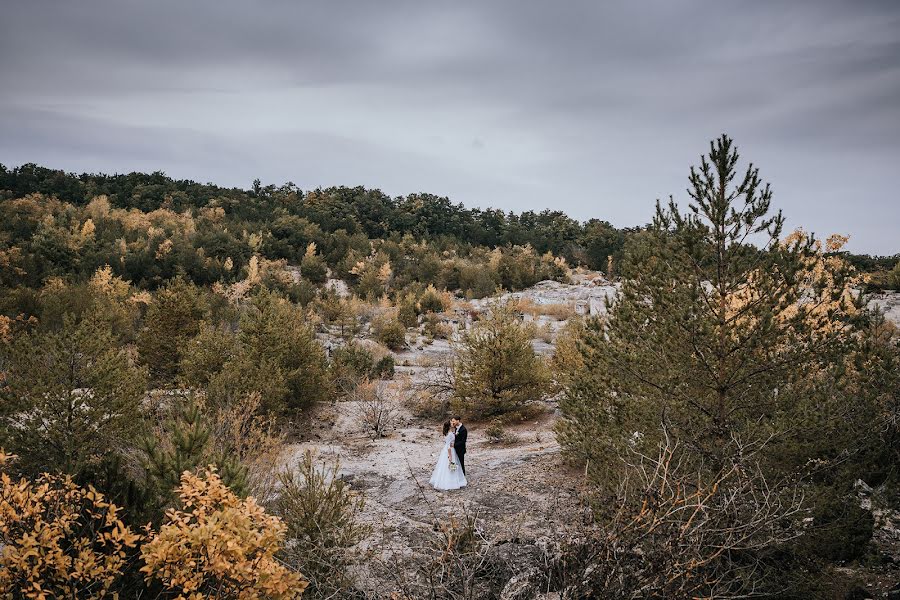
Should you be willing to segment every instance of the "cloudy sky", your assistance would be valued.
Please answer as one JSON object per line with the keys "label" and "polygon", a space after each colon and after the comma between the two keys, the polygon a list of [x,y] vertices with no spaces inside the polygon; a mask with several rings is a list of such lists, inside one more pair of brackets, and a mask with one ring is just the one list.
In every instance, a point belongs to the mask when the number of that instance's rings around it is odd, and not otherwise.
{"label": "cloudy sky", "polygon": [[900,1],[585,1],[430,2],[348,1],[122,0],[6,0],[0,20],[0,160],[9,167],[31,162],[78,172],[166,171],[170,176],[247,187],[257,177],[270,184],[292,181],[305,189],[330,185],[366,185],[396,195],[426,190],[474,206],[517,210],[559,208],[580,219],[600,217],[620,226],[644,224],[651,216],[655,198],[684,199],[688,168],[722,131],[735,137],[744,158],[757,164],[790,222],[821,234],[840,232],[851,235],[851,250],[887,254],[900,252]]}

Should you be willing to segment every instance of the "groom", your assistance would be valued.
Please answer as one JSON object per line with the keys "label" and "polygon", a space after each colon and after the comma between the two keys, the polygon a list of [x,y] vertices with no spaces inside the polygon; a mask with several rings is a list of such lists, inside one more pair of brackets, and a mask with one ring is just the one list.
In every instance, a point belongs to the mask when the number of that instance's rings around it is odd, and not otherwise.
{"label": "groom", "polygon": [[454,449],[458,458],[460,468],[465,476],[465,467],[464,463],[466,448],[467,431],[464,425],[462,424],[460,416],[454,416],[451,420],[451,425],[454,429],[455,434]]}

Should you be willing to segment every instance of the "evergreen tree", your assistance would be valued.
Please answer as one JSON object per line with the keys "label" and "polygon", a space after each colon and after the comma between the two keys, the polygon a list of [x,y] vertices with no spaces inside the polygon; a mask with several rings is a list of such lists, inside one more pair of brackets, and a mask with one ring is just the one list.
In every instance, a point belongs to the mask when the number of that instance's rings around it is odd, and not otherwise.
{"label": "evergreen tree", "polygon": [[593,321],[584,337],[583,356],[586,366],[568,389],[563,406],[567,416],[560,433],[570,448],[577,451],[598,439],[614,450],[636,431],[652,438],[662,418],[705,456],[719,456],[733,435],[770,429],[762,425],[802,402],[809,378],[820,373],[843,353],[854,307],[848,293],[849,275],[839,263],[819,264],[815,239],[798,234],[781,244],[782,214],[769,216],[771,190],[762,184],[752,164],[735,186],[737,154],[730,139],[724,136],[712,143],[709,157],[702,157],[700,169],[691,169],[690,212],[683,216],[671,200],[667,210],[659,206],[651,230],[630,246],[625,281],[607,322]]}
{"label": "evergreen tree", "polygon": [[285,409],[298,409],[307,407],[317,401],[327,398],[331,388],[327,376],[327,364],[324,350],[307,324],[302,310],[276,294],[265,289],[256,295],[241,320],[239,336],[240,346],[239,355],[223,368],[258,383],[265,388],[269,387],[268,381],[276,382],[283,377],[284,391],[280,393],[267,389],[250,389],[246,391],[261,391],[265,402],[270,408]]}
{"label": "evergreen tree", "polygon": [[138,348],[142,362],[147,365],[154,380],[160,383],[171,383],[178,374],[185,344],[199,332],[200,324],[206,310],[199,290],[192,284],[179,278],[174,280],[156,294],[148,310],[144,320],[145,324],[138,337]]}
{"label": "evergreen tree", "polygon": [[743,471],[748,447],[756,448],[753,460],[762,463],[761,477],[786,485],[787,495],[807,488],[807,506],[814,508],[829,495],[847,490],[848,480],[838,475],[850,463],[859,465],[861,432],[874,416],[866,389],[846,366],[854,347],[853,324],[859,312],[851,293],[852,274],[843,262],[831,255],[844,240],[832,238],[825,246],[799,231],[782,240],[783,219],[780,213],[770,215],[771,191],[751,164],[739,178],[737,152],[728,136],[713,141],[709,154],[690,174],[689,211],[683,215],[671,199],[666,209],[658,205],[652,228],[628,244],[623,285],[607,321],[591,319],[578,339],[580,358],[565,377],[559,438],[567,452],[584,461],[600,496],[613,495],[632,467],[626,458],[636,452],[645,457],[675,439],[680,456],[702,479],[738,464]]}
{"label": "evergreen tree", "polygon": [[176,404],[156,435],[144,439],[143,448],[145,456],[144,465],[146,476],[145,485],[149,500],[147,508],[151,517],[161,517],[161,510],[171,502],[184,472],[193,472],[211,465],[215,466],[223,482],[239,496],[247,496],[247,471],[234,455],[215,453],[211,443],[209,426],[200,405],[189,396]]}
{"label": "evergreen tree", "polygon": [[533,401],[540,400],[548,387],[549,379],[546,367],[534,351],[531,340],[531,333],[525,325],[520,322],[511,308],[504,306],[495,306],[490,317],[480,322],[463,336],[457,347],[452,369],[454,382],[454,405],[469,416],[480,418],[500,415],[516,410]]}
{"label": "evergreen tree", "polygon": [[145,389],[146,375],[144,371],[131,365],[124,351],[118,348],[109,324],[95,315],[77,322],[71,317],[65,317],[61,331],[25,334],[8,348],[3,396],[7,409],[0,435],[0,446],[20,456],[20,465],[30,472],[48,471],[75,474],[97,463],[109,453],[121,452],[133,446],[134,436],[140,424],[140,403]]}

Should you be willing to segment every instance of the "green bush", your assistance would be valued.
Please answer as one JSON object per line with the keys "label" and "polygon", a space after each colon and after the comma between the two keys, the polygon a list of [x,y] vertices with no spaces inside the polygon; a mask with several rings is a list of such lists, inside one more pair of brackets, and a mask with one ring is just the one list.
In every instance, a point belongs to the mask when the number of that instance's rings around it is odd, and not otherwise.
{"label": "green bush", "polygon": [[404,327],[409,328],[415,327],[418,323],[419,308],[415,296],[411,294],[406,294],[401,300],[398,305],[397,316],[398,321],[403,324]]}
{"label": "green bush", "polygon": [[445,298],[433,285],[429,285],[419,298],[419,308],[422,313],[435,313],[442,312],[448,308],[445,302]]}
{"label": "green bush", "polygon": [[395,317],[383,315],[373,320],[372,326],[375,339],[386,346],[391,350],[398,351],[406,347],[406,327]]}
{"label": "green bush", "polygon": [[390,379],[394,377],[395,371],[395,358],[391,355],[386,355],[380,359],[373,365],[371,373],[373,378],[384,379]]}
{"label": "green bush", "polygon": [[199,288],[179,277],[157,292],[146,314],[144,327],[139,334],[137,345],[142,364],[146,364],[154,381],[158,383],[170,383],[177,377],[183,349],[187,341],[198,333],[201,321],[204,317],[205,307]]}
{"label": "green bush", "polygon": [[352,566],[362,555],[355,547],[370,533],[370,528],[360,522],[359,518],[364,506],[364,497],[353,492],[339,476],[339,463],[318,465],[312,452],[308,451],[301,458],[296,472],[285,472],[280,477],[282,488],[275,506],[275,512],[286,524],[288,537],[294,541],[283,552],[283,558],[302,573],[310,581],[303,597],[330,598],[353,587],[354,581]]}
{"label": "green bush", "polygon": [[300,270],[302,277],[316,284],[322,284],[326,281],[328,268],[324,259],[319,255],[307,253],[301,261]]}
{"label": "green bush", "polygon": [[540,400],[549,389],[550,378],[545,364],[534,352],[528,327],[521,323],[509,307],[499,306],[493,309],[490,317],[480,322],[462,338],[455,350],[453,365],[454,405],[456,409],[476,418],[497,416],[519,410],[529,403]]}

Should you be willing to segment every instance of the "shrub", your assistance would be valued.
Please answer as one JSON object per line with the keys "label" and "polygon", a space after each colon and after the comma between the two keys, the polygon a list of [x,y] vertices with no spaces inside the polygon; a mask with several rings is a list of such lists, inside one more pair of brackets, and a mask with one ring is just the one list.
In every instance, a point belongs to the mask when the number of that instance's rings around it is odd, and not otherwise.
{"label": "shrub", "polygon": [[383,379],[390,379],[394,377],[395,373],[395,360],[393,355],[388,354],[376,361],[372,368],[371,372],[372,378]]}
{"label": "shrub", "polygon": [[449,306],[449,299],[446,294],[439,292],[433,285],[429,285],[422,294],[419,299],[419,308],[422,313],[437,313],[445,311]]}
{"label": "shrub", "polygon": [[[118,516],[119,508],[91,487],[83,488],[74,484],[71,478],[44,474],[32,482],[23,479],[15,483],[4,471],[0,476],[0,589],[5,597],[28,598],[99,598],[116,594],[118,584],[129,562],[129,554],[141,538],[122,523]],[[13,458],[0,450],[0,469],[4,468]]]}
{"label": "shrub", "polygon": [[434,339],[449,339],[452,334],[452,330],[449,324],[442,323],[440,316],[434,313],[427,313],[425,317],[424,330],[425,335],[432,337]]}
{"label": "shrub", "polygon": [[135,435],[140,424],[140,403],[144,393],[146,378],[145,370],[134,367],[125,352],[119,348],[108,323],[97,316],[88,317],[77,323],[68,315],[61,331],[27,334],[4,348],[4,384],[0,391],[0,417],[0,437],[7,448],[21,457],[20,464],[27,472],[62,471],[73,475],[95,464],[107,455],[133,447]]}
{"label": "shrub", "polygon": [[236,335],[226,328],[218,327],[205,323],[200,326],[199,333],[192,339],[186,342],[181,354],[180,375],[181,383],[186,386],[196,388],[206,387],[209,383],[211,377],[220,372],[229,361],[238,349]]}
{"label": "shrub", "polygon": [[316,244],[310,243],[301,261],[300,268],[301,276],[318,285],[326,282],[328,269],[326,262],[320,255],[316,254]]}
{"label": "shrub", "polygon": [[407,294],[402,298],[398,304],[397,317],[398,321],[408,328],[415,327],[418,323],[419,306],[413,294]]}
{"label": "shrub", "polygon": [[484,433],[486,434],[490,443],[497,444],[508,444],[517,441],[517,437],[506,430],[502,419],[498,418],[493,418]]}
{"label": "shrub", "polygon": [[577,318],[568,321],[556,336],[554,354],[551,360],[551,370],[554,376],[554,382],[560,389],[565,390],[566,386],[571,384],[573,380],[584,367],[584,359],[579,349],[579,343],[585,331],[585,319]]}
{"label": "shrub", "polygon": [[376,382],[365,381],[354,390],[353,400],[357,402],[356,413],[360,420],[363,430],[374,440],[384,436],[387,430],[393,426],[397,411],[396,404],[383,387]]}
{"label": "shrub", "polygon": [[[388,379],[394,376],[394,356],[388,353],[376,360],[372,352],[360,343],[354,342],[346,344],[335,349],[332,354],[331,375],[337,389],[344,393],[351,393],[360,382],[367,378],[376,379]],[[377,349],[378,345],[372,344]],[[382,351],[387,352],[382,347]]]}
{"label": "shrub", "polygon": [[497,416],[516,410],[533,401],[540,400],[548,389],[549,379],[546,367],[533,350],[530,332],[507,306],[496,306],[492,312],[491,317],[478,323],[474,328],[465,334],[457,346],[453,364],[454,402],[459,409],[474,418]]}
{"label": "shrub", "polygon": [[241,320],[239,356],[222,370],[235,372],[230,375],[249,379],[256,382],[253,387],[241,386],[248,391],[275,391],[268,381],[283,377],[284,391],[280,394],[274,393],[270,396],[263,392],[263,402],[268,409],[303,409],[320,400],[327,398],[331,390],[327,374],[327,364],[324,350],[317,340],[311,328],[307,326],[303,311],[286,300],[271,292],[264,290],[256,295]]}
{"label": "shrub", "polygon": [[344,393],[348,393],[354,389],[362,379],[367,378],[373,369],[373,354],[358,343],[347,343],[333,350],[331,360],[331,376],[338,390]]}
{"label": "shrub", "polygon": [[690,443],[682,445],[664,429],[664,440],[654,452],[643,454],[632,450],[617,459],[625,463],[624,474],[611,497],[595,498],[594,508],[600,517],[598,526],[581,535],[574,535],[561,549],[555,585],[566,598],[648,598],[653,600],[761,596],[800,598],[795,590],[786,590],[771,577],[774,569],[782,568],[787,556],[779,550],[802,534],[802,496],[784,484],[765,479],[758,462],[760,447],[734,440],[736,461],[700,475]]}
{"label": "shrub", "polygon": [[205,307],[199,291],[195,286],[181,279],[176,279],[157,292],[147,311],[144,321],[144,326],[138,337],[138,349],[141,360],[149,369],[150,374],[154,381],[161,383],[171,383],[178,374],[179,365],[186,342],[199,332],[201,320],[205,312]]}
{"label": "shrub", "polygon": [[184,472],[178,492],[183,508],[167,511],[165,524],[140,550],[145,566],[141,568],[149,583],[159,584],[170,597],[216,597],[289,599],[299,597],[307,585],[301,575],[284,566],[274,555],[281,549],[286,527],[277,517],[266,514],[253,498],[242,500],[233,494],[212,469],[204,476]]}
{"label": "shrub", "polygon": [[394,316],[382,315],[372,320],[373,332],[375,339],[386,346],[390,349],[396,351],[403,350],[406,346],[406,327]]}
{"label": "shrub", "polygon": [[338,462],[328,465],[317,465],[313,452],[307,451],[301,459],[296,472],[286,472],[281,475],[282,491],[275,505],[275,511],[287,526],[287,534],[293,541],[281,552],[285,559],[303,572],[309,581],[307,595],[317,598],[327,598],[352,587],[354,581],[350,567],[360,555],[355,546],[370,534],[370,528],[358,520],[364,505],[364,496],[355,494],[338,475],[340,466]]}
{"label": "shrub", "polygon": [[280,468],[280,462],[285,436],[279,426],[275,416],[271,414],[260,414],[261,400],[259,393],[252,393],[225,407],[213,407],[208,416],[213,456],[229,456],[239,462],[245,479],[247,492],[258,500],[265,503],[273,496],[277,481],[276,473]]}
{"label": "shrub", "polygon": [[247,495],[247,474],[238,457],[228,449],[219,450],[212,445],[209,418],[203,413],[199,404],[192,397],[171,399],[171,406],[152,436],[146,439],[144,445],[144,468],[146,473],[147,503],[148,516],[155,520],[174,498],[174,494],[184,472],[191,471],[208,464],[214,464],[221,473],[225,484],[238,495]]}

